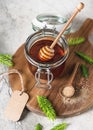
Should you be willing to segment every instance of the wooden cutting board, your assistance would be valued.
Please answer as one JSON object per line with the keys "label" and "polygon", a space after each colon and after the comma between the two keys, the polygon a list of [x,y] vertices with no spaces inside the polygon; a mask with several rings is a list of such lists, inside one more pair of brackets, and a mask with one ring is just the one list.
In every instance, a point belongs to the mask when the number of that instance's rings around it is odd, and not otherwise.
{"label": "wooden cutting board", "polygon": [[[92,19],[88,19],[83,23],[82,27],[76,32],[71,34],[65,37],[73,37],[84,36],[86,39],[86,41],[82,44],[75,46],[71,46],[70,49],[70,53],[68,59],[67,58],[65,69],[62,77],[53,80],[52,85],[52,89],[50,90],[46,90],[34,87],[33,86],[35,82],[34,76],[32,74],[29,70],[28,67],[24,54],[24,44],[17,50],[13,56],[13,62],[16,64],[12,67],[8,69],[12,69],[14,68],[19,70],[19,71],[22,75],[24,82],[25,89],[29,95],[30,97],[30,98],[27,104],[27,108],[31,111],[41,115],[43,115],[43,113],[40,109],[37,102],[37,95],[43,95],[47,97],[50,100],[54,107],[56,111],[58,117],[66,117],[79,114],[87,110],[92,106],[93,106],[93,65],[88,64],[77,56],[76,56],[74,52],[77,51],[81,51],[87,54],[92,57],[93,57],[93,46],[89,43],[88,38],[89,34],[93,28],[93,21]],[[85,80],[82,76],[79,68],[73,83],[76,89],[76,91],[75,95],[71,98],[65,98],[65,97],[60,95],[60,90],[63,86],[64,84],[69,78],[73,69],[73,67],[78,61],[81,65],[81,63],[86,64],[89,70],[89,75],[88,79]],[[11,85],[12,90],[20,90],[21,88],[20,81],[17,75],[15,74],[13,74],[9,76],[9,80]]]}

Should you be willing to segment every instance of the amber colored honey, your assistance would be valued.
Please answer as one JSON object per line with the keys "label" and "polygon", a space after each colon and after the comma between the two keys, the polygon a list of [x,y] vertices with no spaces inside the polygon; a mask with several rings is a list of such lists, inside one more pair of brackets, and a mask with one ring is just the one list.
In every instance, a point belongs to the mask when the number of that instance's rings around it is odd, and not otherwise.
{"label": "amber colored honey", "polygon": [[[57,43],[54,48],[55,52],[55,54],[53,58],[51,60],[47,61],[41,61],[39,57],[39,52],[42,47],[47,45],[50,46],[53,41],[48,39],[49,40],[45,39],[40,39],[42,40],[37,40],[30,49],[29,54],[31,57],[33,59],[39,63],[43,63],[45,64],[49,63],[47,64],[51,63],[55,63],[61,59],[64,55],[64,51],[61,46],[60,47]],[[50,69],[54,76],[55,77],[60,76],[62,74],[64,67],[64,63],[61,64],[61,65],[55,68]],[[30,65],[30,71],[31,69],[32,73],[35,73],[36,69],[33,68],[35,67]]]}

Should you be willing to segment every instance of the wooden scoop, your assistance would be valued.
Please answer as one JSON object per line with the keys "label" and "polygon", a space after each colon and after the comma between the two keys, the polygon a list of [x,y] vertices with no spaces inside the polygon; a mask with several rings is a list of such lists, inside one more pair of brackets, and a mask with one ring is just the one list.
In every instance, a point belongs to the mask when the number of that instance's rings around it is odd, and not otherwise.
{"label": "wooden scoop", "polygon": [[69,98],[73,96],[75,92],[75,90],[72,84],[73,81],[77,71],[79,64],[78,62],[75,66],[74,70],[71,76],[70,77],[70,78],[67,83],[67,85],[66,83],[64,87],[61,91],[61,94],[65,96],[65,97],[69,97]]}
{"label": "wooden scoop", "polygon": [[52,46],[45,46],[41,48],[39,52],[39,56],[40,60],[45,61],[47,61],[53,58],[54,54],[54,49],[53,49],[56,44],[60,38],[61,36],[67,28],[77,14],[77,13],[81,11],[81,9],[85,8],[84,7],[84,4],[82,3],[80,3],[77,7],[74,12],[70,18],[61,31],[51,45]]}

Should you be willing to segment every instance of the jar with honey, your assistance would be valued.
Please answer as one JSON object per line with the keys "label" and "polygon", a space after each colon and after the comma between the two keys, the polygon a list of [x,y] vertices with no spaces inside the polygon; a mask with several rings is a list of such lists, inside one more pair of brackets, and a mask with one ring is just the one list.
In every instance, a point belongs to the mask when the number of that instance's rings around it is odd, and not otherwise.
{"label": "jar with honey", "polygon": [[29,68],[31,72],[35,77],[36,81],[36,85],[34,86],[45,88],[51,88],[51,82],[54,78],[58,77],[63,74],[62,73],[64,69],[65,65],[65,62],[68,56],[69,52],[69,48],[67,43],[64,37],[61,37],[58,42],[55,46],[54,48],[55,52],[55,54],[53,58],[51,60],[47,61],[42,61],[40,60],[38,55],[39,53],[40,48],[46,45],[51,45],[51,44],[55,38],[58,34],[58,32],[50,29],[47,29],[43,30],[43,29],[29,36],[25,44],[25,54],[28,64]]}
{"label": "jar with honey", "polygon": [[[51,84],[52,80],[62,75],[65,65],[65,63],[68,57],[69,53],[69,49],[67,41],[66,42],[65,37],[62,36],[59,40],[57,44],[56,44],[54,48],[55,52],[54,56],[51,60],[45,61],[40,60],[39,56],[39,52],[42,47],[47,45],[50,46],[59,33],[56,29],[52,28],[53,29],[50,29],[45,26],[44,28],[37,31],[28,37],[25,44],[25,56],[27,60],[29,69],[31,72],[35,77],[36,82],[35,86],[40,88],[44,88],[49,89],[51,88]],[[53,18],[52,19],[51,22],[52,24],[52,21],[54,25],[55,21],[57,26],[57,20],[60,20],[58,19],[56,20],[54,19],[59,17],[50,17],[48,16],[48,22],[49,24],[49,18]],[[40,16],[39,14],[39,18],[41,18]],[[44,20],[46,20],[45,18],[44,16]],[[58,23],[59,25],[59,22]]]}

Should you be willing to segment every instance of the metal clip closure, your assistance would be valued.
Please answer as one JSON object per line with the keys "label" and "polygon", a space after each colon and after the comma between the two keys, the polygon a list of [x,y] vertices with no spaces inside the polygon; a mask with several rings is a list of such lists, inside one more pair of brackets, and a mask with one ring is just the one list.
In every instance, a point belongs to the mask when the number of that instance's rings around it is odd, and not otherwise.
{"label": "metal clip closure", "polygon": [[47,69],[43,68],[43,69],[39,67],[37,70],[37,72],[35,74],[36,84],[35,82],[35,87],[40,88],[47,89],[51,89],[52,85],[51,87],[51,83],[53,79],[53,75],[47,67]]}

